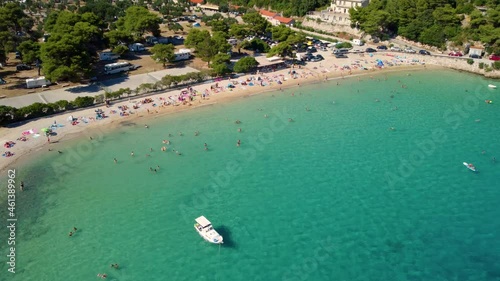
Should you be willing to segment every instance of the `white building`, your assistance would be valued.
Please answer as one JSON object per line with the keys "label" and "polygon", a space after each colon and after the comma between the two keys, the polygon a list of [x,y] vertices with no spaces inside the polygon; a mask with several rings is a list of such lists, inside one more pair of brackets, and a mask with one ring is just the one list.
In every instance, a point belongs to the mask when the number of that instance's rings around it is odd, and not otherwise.
{"label": "white building", "polygon": [[369,4],[369,0],[332,0],[331,6],[326,12],[322,10],[321,15],[322,19],[336,24],[343,25],[351,25],[350,18],[349,9],[354,8],[358,8],[365,7]]}

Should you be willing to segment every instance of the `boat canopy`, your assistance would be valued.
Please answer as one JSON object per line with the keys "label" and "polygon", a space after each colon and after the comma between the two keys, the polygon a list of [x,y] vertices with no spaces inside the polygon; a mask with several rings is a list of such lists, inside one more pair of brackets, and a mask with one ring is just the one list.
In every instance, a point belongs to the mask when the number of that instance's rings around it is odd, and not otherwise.
{"label": "boat canopy", "polygon": [[203,216],[201,216],[195,219],[197,220],[194,220],[204,228],[211,225],[211,222]]}

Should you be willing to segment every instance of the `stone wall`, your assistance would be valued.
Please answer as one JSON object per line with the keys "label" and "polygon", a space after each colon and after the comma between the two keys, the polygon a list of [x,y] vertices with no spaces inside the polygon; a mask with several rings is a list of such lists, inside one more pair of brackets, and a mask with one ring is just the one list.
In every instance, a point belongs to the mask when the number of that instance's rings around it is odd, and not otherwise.
{"label": "stone wall", "polygon": [[[345,32],[351,34],[356,38],[361,36],[361,32],[359,30],[351,28],[349,25],[343,25],[322,21],[318,23],[315,16],[307,16],[302,23],[303,26],[314,28],[315,30],[319,30],[330,33],[341,32]],[[310,18],[311,20],[307,19]]]}

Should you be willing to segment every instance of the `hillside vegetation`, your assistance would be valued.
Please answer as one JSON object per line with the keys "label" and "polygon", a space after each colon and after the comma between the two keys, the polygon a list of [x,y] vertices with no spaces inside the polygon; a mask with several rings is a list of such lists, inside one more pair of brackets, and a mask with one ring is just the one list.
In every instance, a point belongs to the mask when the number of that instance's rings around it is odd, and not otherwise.
{"label": "hillside vegetation", "polygon": [[369,5],[364,8],[350,10],[352,27],[357,27],[366,33],[384,39],[392,36],[399,35],[411,40],[438,47],[444,49],[450,43],[460,46],[467,42],[471,43],[480,42],[492,53],[500,53],[500,0],[479,0],[473,1],[455,0],[371,0]]}

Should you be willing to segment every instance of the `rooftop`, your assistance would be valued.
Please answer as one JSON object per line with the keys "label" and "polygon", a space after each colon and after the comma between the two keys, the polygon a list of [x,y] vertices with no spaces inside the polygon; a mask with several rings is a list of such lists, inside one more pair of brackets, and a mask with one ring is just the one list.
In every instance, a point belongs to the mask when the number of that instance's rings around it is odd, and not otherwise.
{"label": "rooftop", "polygon": [[259,10],[259,13],[262,15],[270,17],[274,17],[278,14],[276,13],[265,10]]}
{"label": "rooftop", "polygon": [[211,225],[211,222],[203,216],[197,217],[195,221],[203,227],[207,227],[207,226]]}
{"label": "rooftop", "polygon": [[284,24],[288,24],[294,20],[292,18],[288,18],[279,16],[275,16],[274,19],[278,20],[279,22]]}
{"label": "rooftop", "polygon": [[192,3],[197,4],[203,4],[203,1],[205,0],[188,0]]}

